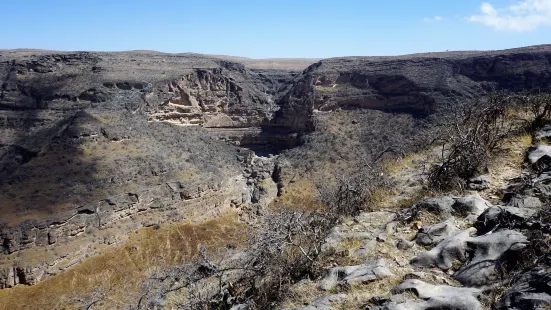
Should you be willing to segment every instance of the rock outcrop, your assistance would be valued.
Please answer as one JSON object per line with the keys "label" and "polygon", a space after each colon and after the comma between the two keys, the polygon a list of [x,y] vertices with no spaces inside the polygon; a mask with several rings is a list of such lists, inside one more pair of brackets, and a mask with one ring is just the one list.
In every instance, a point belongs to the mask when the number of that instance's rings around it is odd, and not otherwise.
{"label": "rock outcrop", "polygon": [[549,46],[537,46],[528,48],[489,52],[463,52],[433,53],[392,57],[353,57],[325,59],[310,66],[294,84],[289,93],[281,100],[280,122],[293,125],[298,129],[308,129],[308,114],[317,111],[333,111],[339,109],[376,109],[397,112],[406,112],[421,116],[433,113],[447,104],[451,104],[469,99],[493,89],[520,91],[526,89],[549,89],[551,82],[551,55]]}

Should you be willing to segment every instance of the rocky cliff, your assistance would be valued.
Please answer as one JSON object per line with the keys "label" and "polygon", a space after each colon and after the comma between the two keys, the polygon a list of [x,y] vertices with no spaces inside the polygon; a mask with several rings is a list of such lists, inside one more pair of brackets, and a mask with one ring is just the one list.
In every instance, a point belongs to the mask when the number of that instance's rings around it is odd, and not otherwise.
{"label": "rocky cliff", "polygon": [[317,112],[343,110],[373,109],[398,113],[405,112],[420,117],[427,116],[435,112],[444,105],[470,99],[486,92],[496,90],[518,91],[533,89],[548,90],[551,84],[551,46],[537,46],[527,48],[487,52],[463,52],[433,53],[392,57],[358,57],[336,58],[322,60],[310,66],[293,83],[292,87],[279,102],[281,108],[278,115],[284,124],[289,124],[300,130],[307,128],[312,113]]}

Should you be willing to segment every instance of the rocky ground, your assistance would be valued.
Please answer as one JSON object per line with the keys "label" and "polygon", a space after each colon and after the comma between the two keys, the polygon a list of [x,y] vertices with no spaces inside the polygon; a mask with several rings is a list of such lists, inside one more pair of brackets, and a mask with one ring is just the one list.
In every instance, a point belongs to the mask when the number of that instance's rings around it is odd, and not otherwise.
{"label": "rocky ground", "polygon": [[[536,134],[535,145],[523,144],[521,136],[508,141],[507,152],[494,160],[492,172],[470,181],[471,190],[459,196],[441,193],[421,199],[404,209],[387,208],[397,204],[395,199],[384,205],[380,211],[362,213],[334,228],[325,246],[338,255],[332,256],[325,276],[319,279],[301,281],[293,287],[284,305],[285,309],[398,309],[407,310],[430,309],[547,309],[551,303],[551,292],[547,284],[549,277],[549,265],[541,243],[549,244],[547,213],[547,194],[550,148],[545,137],[548,133],[545,129]],[[434,154],[427,152],[400,166],[399,172],[393,174],[398,197],[410,196],[423,191],[424,175],[423,170]],[[510,171],[515,170],[517,175],[513,178]],[[525,159],[524,165],[518,163]]]}
{"label": "rocky ground", "polygon": [[[392,149],[393,154],[403,158],[411,152],[426,148],[446,106],[468,101],[495,89],[513,91],[536,89],[547,90],[551,84],[551,49],[548,45],[511,50],[488,52],[440,53],[394,57],[351,57],[312,61],[292,61],[286,65],[281,60],[257,61],[191,54],[168,54],[146,51],[113,53],[22,50],[0,51],[0,283],[0,288],[35,284],[59,275],[107,249],[125,244],[131,232],[171,222],[198,221],[232,211],[239,213],[243,221],[277,198],[312,194],[316,183],[338,174],[346,175],[383,150]],[[384,203],[384,209],[367,217],[390,223],[396,222],[396,207],[415,197],[423,178],[400,171],[402,179],[410,183]],[[362,255],[394,240],[393,225],[404,238],[417,231],[401,222],[389,226],[387,234],[363,231],[366,244],[357,254]],[[379,260],[368,263],[372,268],[398,275],[409,268],[404,262],[421,252],[422,246],[416,245],[397,261]],[[336,230],[336,234],[376,227],[365,219]],[[338,275],[357,272],[355,267],[336,270],[331,277]],[[450,226],[467,230],[466,219],[459,219]],[[494,179],[492,187],[504,185],[504,179]],[[495,205],[495,196],[482,194]],[[391,256],[395,248],[381,248]],[[351,234],[351,244],[358,243]],[[485,184],[485,179],[472,184]]]}

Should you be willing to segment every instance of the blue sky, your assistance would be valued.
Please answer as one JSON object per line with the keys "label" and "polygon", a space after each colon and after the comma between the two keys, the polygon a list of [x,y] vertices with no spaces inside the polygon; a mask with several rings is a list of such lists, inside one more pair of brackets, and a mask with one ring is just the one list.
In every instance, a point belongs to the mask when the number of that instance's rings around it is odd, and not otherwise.
{"label": "blue sky", "polygon": [[551,0],[416,0],[271,0],[193,0],[133,1],[110,0],[0,0],[1,20],[0,49],[27,48],[110,51],[149,49],[167,52],[190,52],[231,55],[257,58],[280,57],[304,57],[317,58],[360,55],[394,55],[421,52],[453,50],[478,50],[499,49],[551,43]]}

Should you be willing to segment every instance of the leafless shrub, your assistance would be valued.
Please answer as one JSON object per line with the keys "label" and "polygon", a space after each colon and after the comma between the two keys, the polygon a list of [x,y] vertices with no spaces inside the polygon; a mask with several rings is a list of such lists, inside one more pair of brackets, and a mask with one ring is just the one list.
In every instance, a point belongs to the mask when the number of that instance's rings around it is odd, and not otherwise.
{"label": "leafless shrub", "polygon": [[383,155],[377,157],[374,163],[366,164],[352,173],[343,174],[332,180],[324,180],[318,183],[318,189],[320,200],[327,208],[329,212],[334,213],[337,217],[342,216],[352,216],[356,215],[360,212],[369,208],[368,202],[375,190],[380,188],[385,185],[385,180],[383,172],[378,163],[378,159]]}
{"label": "leafless shrub", "polygon": [[528,110],[530,118],[527,120],[531,129],[533,130],[540,127],[545,124],[546,120],[551,117],[551,93],[537,93],[533,94],[523,94],[516,96],[519,103]]}
{"label": "leafless shrub", "polygon": [[281,295],[285,293],[292,284],[306,277],[314,277],[316,268],[322,254],[321,247],[328,233],[329,229],[333,226],[337,216],[328,212],[300,212],[286,211],[282,213],[267,216],[265,221],[253,243],[255,262],[254,267],[260,271],[256,276],[254,288],[254,296],[251,303],[258,309],[264,309],[271,308]]}
{"label": "leafless shrub", "polygon": [[269,309],[274,307],[292,284],[306,277],[315,277],[323,254],[321,247],[330,229],[337,218],[329,212],[301,212],[285,211],[277,214],[266,215],[256,235],[251,240],[250,247],[243,252],[228,250],[221,255],[208,254],[203,246],[198,257],[195,261],[162,270],[155,271],[143,285],[143,294],[131,309],[146,309],[166,306],[165,302],[170,294],[179,298],[172,298],[171,306],[184,309],[228,309],[237,304],[247,304],[253,309]]}
{"label": "leafless shrub", "polygon": [[259,272],[251,264],[255,261],[244,253],[239,253],[229,248],[220,253],[208,253],[205,247],[201,245],[198,257],[183,264],[162,269],[152,270],[149,277],[142,285],[141,295],[136,299],[136,303],[128,309],[150,309],[168,306],[166,303],[170,295],[170,306],[179,309],[192,309],[196,310],[215,309],[229,309],[237,303],[245,302],[248,295],[249,281]]}
{"label": "leafless shrub", "polygon": [[511,105],[514,98],[505,94],[493,94],[484,99],[479,100],[473,103],[449,107],[447,117],[441,127],[441,133],[434,142],[442,144],[441,163],[430,169],[428,179],[430,187],[441,190],[463,189],[466,180],[485,170],[491,155],[498,149],[502,140],[511,134],[514,126],[508,109]]}

